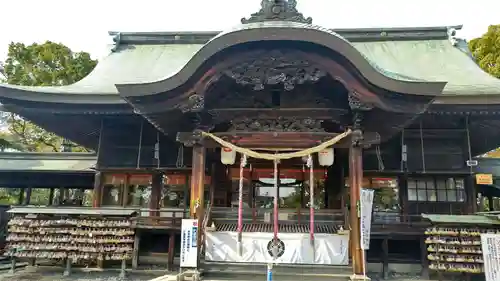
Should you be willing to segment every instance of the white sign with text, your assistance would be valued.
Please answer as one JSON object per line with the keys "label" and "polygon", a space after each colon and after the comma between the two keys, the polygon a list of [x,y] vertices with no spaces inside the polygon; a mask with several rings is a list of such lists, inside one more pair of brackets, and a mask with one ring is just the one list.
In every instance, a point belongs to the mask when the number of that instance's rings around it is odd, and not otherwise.
{"label": "white sign with text", "polygon": [[500,281],[500,234],[481,234],[481,243],[483,255],[485,276],[486,281]]}
{"label": "white sign with text", "polygon": [[198,219],[183,219],[181,229],[181,245],[180,262],[180,266],[184,268],[197,268],[198,254],[197,236],[198,234]]}
{"label": "white sign with text", "polygon": [[361,248],[364,250],[369,250],[370,240],[371,225],[374,194],[374,190],[368,189],[361,189],[360,200],[360,218],[361,244]]}

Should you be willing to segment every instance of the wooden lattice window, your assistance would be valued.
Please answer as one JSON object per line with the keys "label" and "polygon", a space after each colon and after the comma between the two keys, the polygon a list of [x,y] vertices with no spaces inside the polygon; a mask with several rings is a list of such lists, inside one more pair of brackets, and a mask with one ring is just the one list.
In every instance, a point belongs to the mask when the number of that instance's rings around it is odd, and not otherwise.
{"label": "wooden lattice window", "polygon": [[408,200],[416,202],[465,202],[466,194],[465,196],[464,178],[424,178],[420,179],[408,179]]}

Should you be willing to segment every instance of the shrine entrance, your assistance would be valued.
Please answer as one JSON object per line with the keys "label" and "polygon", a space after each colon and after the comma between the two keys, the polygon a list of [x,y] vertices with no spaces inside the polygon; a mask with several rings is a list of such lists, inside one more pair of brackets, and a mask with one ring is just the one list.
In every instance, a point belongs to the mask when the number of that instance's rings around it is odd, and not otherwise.
{"label": "shrine entrance", "polygon": [[[214,225],[206,234],[205,260],[211,262],[242,263],[266,263],[270,262],[283,264],[322,265],[348,265],[349,234],[348,229],[346,201],[347,197],[344,186],[344,177],[347,173],[347,151],[343,149],[336,149],[335,162],[327,166],[321,166],[318,157],[310,157],[296,158],[280,161],[275,170],[271,161],[248,158],[242,169],[241,162],[226,166],[228,175],[229,188],[223,189],[215,183],[213,204],[210,208],[210,223]],[[227,153],[222,152],[222,157],[227,159]],[[220,199],[221,197],[230,198],[226,201]]]}
{"label": "shrine entrance", "polygon": [[[356,276],[365,272],[360,240],[359,212],[357,208],[347,208],[347,206],[358,206],[363,175],[362,164],[362,148],[381,142],[379,132],[362,131],[363,113],[373,107],[361,101],[355,88],[362,92],[366,92],[349,71],[329,59],[342,77],[332,75],[314,52],[314,46],[295,42],[295,49],[276,41],[273,45],[263,43],[255,44],[252,51],[235,47],[227,58],[211,68],[204,79],[197,84],[195,94],[191,94],[179,107],[197,121],[197,126],[191,131],[179,132],[176,140],[193,149],[192,162],[190,215],[198,220],[201,227],[199,242],[202,247],[200,258],[206,262],[227,263],[273,263],[303,265],[352,266]],[[206,170],[211,170],[212,186],[210,202],[206,205],[204,185]],[[321,164],[320,154],[331,151],[331,160]],[[280,176],[293,172],[300,175],[289,181]],[[349,180],[349,192],[344,191],[346,176]],[[223,152],[230,152],[231,158],[226,160]],[[259,176],[265,169],[268,175]],[[334,162],[334,154],[340,156]]]}
{"label": "shrine entrance", "polygon": [[[284,132],[251,132],[209,133],[201,130],[191,134],[187,133],[178,135],[179,140],[192,140],[199,137],[199,142],[193,144],[193,161],[191,199],[191,216],[198,218],[203,229],[200,240],[204,252],[202,257],[206,263],[273,264],[291,265],[356,266],[361,275],[364,271],[359,244],[359,218],[355,208],[350,216],[348,206],[358,204],[362,174],[361,149],[358,144],[360,132],[347,129],[344,133]],[[198,184],[203,182],[206,163],[213,166],[210,201],[204,205],[203,192]],[[215,152],[210,155],[220,155],[211,163],[204,161],[207,151]],[[350,191],[345,190],[345,177],[349,178]]]}

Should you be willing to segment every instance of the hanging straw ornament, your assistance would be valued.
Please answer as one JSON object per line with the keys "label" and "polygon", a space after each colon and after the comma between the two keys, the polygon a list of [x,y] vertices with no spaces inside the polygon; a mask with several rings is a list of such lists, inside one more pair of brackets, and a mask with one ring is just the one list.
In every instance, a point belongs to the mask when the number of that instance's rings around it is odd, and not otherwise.
{"label": "hanging straw ornament", "polygon": [[279,194],[278,190],[279,186],[278,164],[278,160],[276,159],[272,162],[274,162],[274,189],[275,187],[274,203],[273,210],[274,208],[273,217],[273,249],[272,254],[273,252],[273,258],[275,261],[278,257],[278,245],[279,241],[278,236],[279,224],[278,217],[279,197],[278,199]]}
{"label": "hanging straw ornament", "polygon": [[312,155],[309,155],[307,161],[307,166],[309,169],[309,185],[310,193],[309,191],[310,197],[310,243],[313,250],[313,254],[315,258],[315,254],[314,231],[315,226],[314,219],[315,212],[314,210],[315,206],[314,197],[314,163]]}
{"label": "hanging straw ornament", "polygon": [[243,207],[243,195],[244,173],[244,169],[247,163],[247,157],[244,153],[241,158],[240,165],[239,191],[238,198],[238,239],[237,243],[238,253],[241,257],[243,251],[242,250],[242,237],[243,223],[242,219]]}

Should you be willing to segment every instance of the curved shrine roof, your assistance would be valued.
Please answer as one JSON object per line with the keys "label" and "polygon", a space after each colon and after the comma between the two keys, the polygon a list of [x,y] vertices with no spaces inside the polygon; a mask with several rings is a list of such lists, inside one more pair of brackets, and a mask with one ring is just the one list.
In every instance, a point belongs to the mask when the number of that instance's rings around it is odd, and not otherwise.
{"label": "curved shrine roof", "polygon": [[94,71],[82,80],[69,86],[51,87],[28,87],[0,84],[0,100],[11,99],[54,103],[121,104],[126,102],[119,96],[116,85],[131,84],[152,84],[173,77],[191,61],[195,56],[208,43],[236,30],[281,27],[285,24],[289,27],[320,30],[343,40],[354,47],[376,71],[392,80],[410,82],[447,82],[441,96],[436,99],[435,103],[463,103],[459,100],[468,97],[472,98],[466,103],[500,103],[500,81],[481,70],[466,51],[459,47],[461,42],[448,37],[448,27],[419,28],[349,29],[333,31],[320,28],[310,25],[288,22],[265,22],[253,24],[241,25],[236,29],[223,33],[117,33],[118,43],[116,50],[100,61]]}

